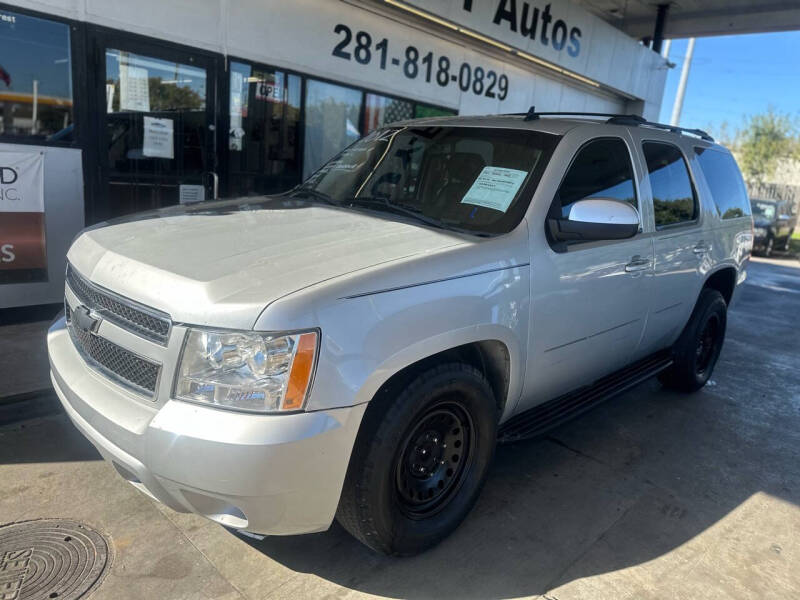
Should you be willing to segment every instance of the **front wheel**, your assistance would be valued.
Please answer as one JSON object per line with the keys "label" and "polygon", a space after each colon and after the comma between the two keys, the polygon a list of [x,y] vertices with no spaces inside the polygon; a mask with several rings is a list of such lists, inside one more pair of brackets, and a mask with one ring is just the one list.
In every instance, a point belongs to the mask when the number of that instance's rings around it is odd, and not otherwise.
{"label": "front wheel", "polygon": [[497,424],[496,404],[491,388],[483,375],[473,367],[462,363],[450,363],[434,367],[419,374],[398,393],[389,393],[372,401],[377,404],[369,407],[354,447],[336,518],[353,536],[374,550],[391,555],[413,555],[435,545],[452,532],[464,519],[476,500],[483,485],[494,453]]}
{"label": "front wheel", "polygon": [[681,335],[673,348],[673,365],[659,375],[659,379],[665,386],[685,392],[693,392],[703,387],[711,377],[723,345],[727,320],[727,304],[719,291],[707,288],[703,289],[689,321]]}
{"label": "front wheel", "polygon": [[771,257],[774,249],[774,238],[770,235],[765,242],[764,253],[764,257]]}

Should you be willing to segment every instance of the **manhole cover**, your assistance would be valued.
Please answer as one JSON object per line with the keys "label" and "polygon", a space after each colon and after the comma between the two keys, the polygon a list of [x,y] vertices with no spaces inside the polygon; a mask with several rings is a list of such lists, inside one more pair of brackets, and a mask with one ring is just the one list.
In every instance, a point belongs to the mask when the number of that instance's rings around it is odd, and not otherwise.
{"label": "manhole cover", "polygon": [[87,526],[75,521],[56,519],[44,519],[10,524],[0,527],[0,597],[4,600],[31,600],[48,599],[69,600],[84,597],[99,584],[104,573],[110,565],[109,544],[103,536]]}

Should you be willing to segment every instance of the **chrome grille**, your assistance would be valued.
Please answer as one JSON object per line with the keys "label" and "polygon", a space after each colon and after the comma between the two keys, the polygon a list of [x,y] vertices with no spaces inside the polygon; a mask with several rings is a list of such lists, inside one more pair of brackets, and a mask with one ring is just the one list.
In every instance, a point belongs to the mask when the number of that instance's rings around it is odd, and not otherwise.
{"label": "chrome grille", "polygon": [[131,300],[120,297],[89,282],[77,273],[69,264],[67,268],[66,281],[70,288],[82,303],[106,319],[133,333],[164,345],[168,342],[171,320],[167,314],[138,304]]}
{"label": "chrome grille", "polygon": [[72,324],[70,308],[67,304],[65,312],[69,332],[73,342],[87,361],[98,370],[120,383],[150,397],[154,396],[157,387],[160,371],[160,365],[143,358],[93,333],[81,330]]}

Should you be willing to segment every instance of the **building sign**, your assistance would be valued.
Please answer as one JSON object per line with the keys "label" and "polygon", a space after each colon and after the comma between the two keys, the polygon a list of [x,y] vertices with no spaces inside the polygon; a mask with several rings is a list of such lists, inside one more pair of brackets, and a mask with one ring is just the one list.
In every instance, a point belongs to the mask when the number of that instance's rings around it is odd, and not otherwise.
{"label": "building sign", "polygon": [[42,281],[47,281],[44,209],[43,178],[43,153],[38,152],[0,152],[0,284]]}
{"label": "building sign", "polygon": [[491,38],[510,47],[635,97],[649,99],[653,89],[660,90],[664,79],[664,58],[570,0],[418,0],[404,0],[409,4],[450,22]]}
{"label": "building sign", "polygon": [[[457,110],[462,114],[485,114],[525,111],[533,104],[546,109],[621,111],[626,98],[640,98],[659,106],[665,73],[663,58],[596,16],[568,0],[404,0],[407,4],[445,21],[474,33],[474,37],[457,31],[447,35],[433,35],[424,19],[408,24],[344,2],[322,2],[318,0],[296,0],[281,5],[281,10],[266,21],[252,17],[263,10],[263,0],[237,0],[237,10],[230,13],[228,27],[238,33],[227,40],[228,53],[318,77]],[[510,48],[507,59],[496,53],[497,48],[479,40],[482,35]],[[598,94],[592,88],[601,85],[610,88]],[[540,59],[553,66],[551,69],[535,62]],[[561,75],[560,68],[578,77]],[[581,77],[591,79],[595,86],[589,86]],[[618,90],[623,96],[610,95]]]}

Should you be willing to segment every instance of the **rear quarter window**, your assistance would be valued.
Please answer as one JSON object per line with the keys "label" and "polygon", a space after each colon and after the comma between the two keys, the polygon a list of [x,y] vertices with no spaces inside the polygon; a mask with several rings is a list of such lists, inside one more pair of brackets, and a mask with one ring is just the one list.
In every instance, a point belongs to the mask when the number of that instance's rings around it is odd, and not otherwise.
{"label": "rear quarter window", "polygon": [[652,192],[655,224],[658,228],[694,222],[698,217],[698,202],[685,159],[679,148],[669,143],[646,141],[641,145],[646,162]]}
{"label": "rear quarter window", "polygon": [[748,199],[745,185],[739,169],[732,155],[712,148],[695,147],[695,151],[718,213],[721,219],[731,219],[751,215],[751,208]]}

